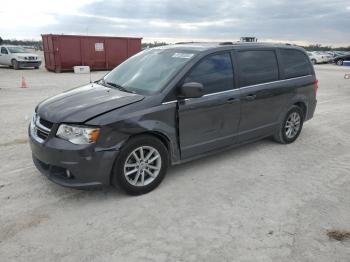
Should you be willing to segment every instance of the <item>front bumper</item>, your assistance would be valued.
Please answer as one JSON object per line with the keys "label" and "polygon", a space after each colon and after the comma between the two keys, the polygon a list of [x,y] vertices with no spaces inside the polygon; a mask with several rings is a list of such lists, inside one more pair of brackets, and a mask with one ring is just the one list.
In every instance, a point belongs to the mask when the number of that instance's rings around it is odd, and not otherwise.
{"label": "front bumper", "polygon": [[40,67],[40,66],[42,62],[40,61],[35,61],[21,60],[23,61],[18,61],[19,67],[21,68],[36,67]]}
{"label": "front bumper", "polygon": [[54,137],[49,137],[45,142],[41,143],[34,139],[29,128],[29,139],[33,157],[33,162],[39,171],[52,181],[62,186],[79,189],[88,188],[94,188],[109,185],[110,183],[110,177],[115,159],[119,151],[98,149],[93,145],[75,145],[67,141]]}

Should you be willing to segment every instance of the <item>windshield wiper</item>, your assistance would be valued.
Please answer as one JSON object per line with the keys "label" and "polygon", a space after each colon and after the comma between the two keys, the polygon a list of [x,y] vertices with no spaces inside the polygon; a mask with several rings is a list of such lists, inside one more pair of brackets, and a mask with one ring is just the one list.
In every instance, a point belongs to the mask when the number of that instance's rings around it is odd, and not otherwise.
{"label": "windshield wiper", "polygon": [[112,82],[107,82],[103,79],[101,79],[100,82],[101,83],[106,86],[110,86],[118,89],[121,91],[130,93],[134,93],[134,92],[127,89],[122,86]]}

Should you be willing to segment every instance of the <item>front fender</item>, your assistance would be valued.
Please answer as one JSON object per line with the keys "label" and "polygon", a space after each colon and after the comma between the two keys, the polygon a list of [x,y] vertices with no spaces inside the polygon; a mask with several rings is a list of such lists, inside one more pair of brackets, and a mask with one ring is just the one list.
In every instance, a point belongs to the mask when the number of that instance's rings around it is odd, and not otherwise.
{"label": "front fender", "polygon": [[119,150],[132,136],[148,133],[163,138],[162,141],[168,141],[167,145],[170,151],[172,163],[177,163],[180,159],[180,152],[178,144],[177,126],[176,117],[176,104],[162,105],[134,111],[132,110],[137,107],[137,102],[136,104],[124,107],[102,115],[87,122],[86,124],[90,125],[101,126],[101,131],[100,138],[97,145],[101,148],[112,150]]}

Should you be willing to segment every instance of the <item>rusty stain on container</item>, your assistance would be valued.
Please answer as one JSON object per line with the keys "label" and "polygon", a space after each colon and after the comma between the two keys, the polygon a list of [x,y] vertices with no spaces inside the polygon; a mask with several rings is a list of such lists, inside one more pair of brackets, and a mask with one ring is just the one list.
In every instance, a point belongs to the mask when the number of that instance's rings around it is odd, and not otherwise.
{"label": "rusty stain on container", "polygon": [[141,51],[141,42],[142,38],[126,37],[96,36],[70,35],[45,34],[42,37],[44,50],[45,66],[47,70],[57,72],[68,71],[72,71],[74,66],[90,66],[91,70],[108,70],[112,69],[133,55]]}

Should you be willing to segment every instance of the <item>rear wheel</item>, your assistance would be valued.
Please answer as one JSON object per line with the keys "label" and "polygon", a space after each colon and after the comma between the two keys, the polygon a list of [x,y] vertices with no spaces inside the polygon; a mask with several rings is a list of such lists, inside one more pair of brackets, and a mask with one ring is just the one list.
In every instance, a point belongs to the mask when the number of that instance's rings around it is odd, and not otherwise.
{"label": "rear wheel", "polygon": [[287,144],[294,142],[298,137],[299,136],[302,129],[304,118],[303,110],[299,107],[297,106],[293,106],[288,112],[285,117],[283,121],[280,125],[274,136],[275,140],[280,143]]}
{"label": "rear wheel", "polygon": [[19,68],[19,64],[17,60],[13,59],[11,62],[12,66],[15,70],[18,70]]}
{"label": "rear wheel", "polygon": [[157,187],[161,182],[165,176],[168,166],[169,159],[168,155],[168,151],[164,144],[158,138],[148,135],[142,135],[133,138],[123,147],[113,169],[113,184],[119,186],[129,194],[136,195],[148,193]]}

